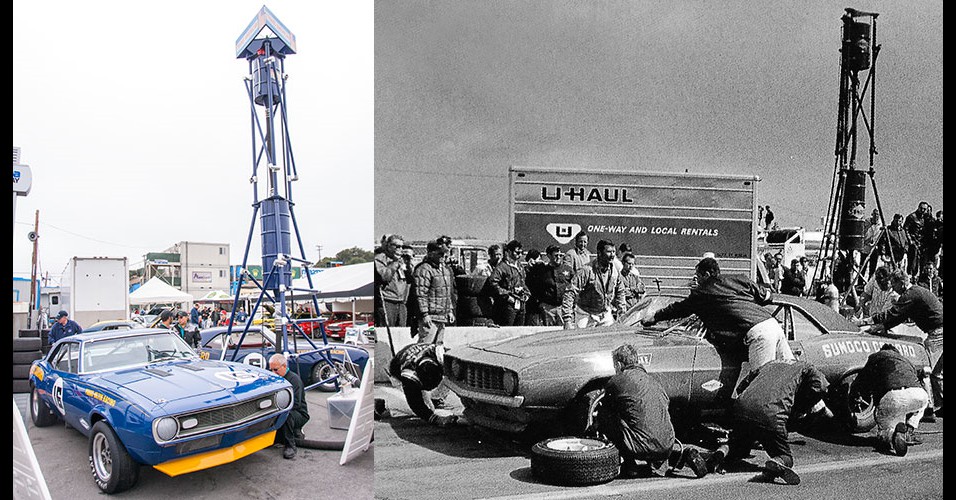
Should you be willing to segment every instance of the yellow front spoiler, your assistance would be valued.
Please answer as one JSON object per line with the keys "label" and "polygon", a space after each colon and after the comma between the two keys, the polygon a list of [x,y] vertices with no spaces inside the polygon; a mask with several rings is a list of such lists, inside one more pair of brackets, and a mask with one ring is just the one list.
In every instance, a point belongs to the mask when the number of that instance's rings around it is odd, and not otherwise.
{"label": "yellow front spoiler", "polygon": [[158,470],[172,477],[205,469],[232,462],[261,450],[274,444],[276,431],[272,431],[252,438],[228,448],[220,449],[165,462],[154,466]]}

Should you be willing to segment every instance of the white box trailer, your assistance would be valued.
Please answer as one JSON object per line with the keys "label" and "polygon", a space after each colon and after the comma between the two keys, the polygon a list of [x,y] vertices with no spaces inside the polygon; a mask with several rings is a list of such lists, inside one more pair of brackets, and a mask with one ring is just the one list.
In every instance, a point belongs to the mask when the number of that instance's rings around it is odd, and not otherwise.
{"label": "white box trailer", "polygon": [[548,245],[557,244],[566,250],[572,248],[577,231],[584,230],[589,234],[588,249],[594,254],[598,240],[610,240],[617,247],[626,242],[636,256],[636,265],[649,292],[689,293],[688,282],[693,277],[695,265],[705,253],[712,252],[718,260],[724,273],[743,274],[756,281],[757,195],[758,176],[685,173],[657,173],[637,171],[582,170],[513,166],[510,170],[510,204],[509,237],[520,240],[525,250],[535,248],[543,252]]}
{"label": "white box trailer", "polygon": [[[64,271],[60,286],[60,299],[61,307],[69,312],[71,318],[84,328],[100,321],[129,319],[129,281],[128,262],[126,257],[71,257]],[[55,317],[57,311],[51,311],[51,316]]]}

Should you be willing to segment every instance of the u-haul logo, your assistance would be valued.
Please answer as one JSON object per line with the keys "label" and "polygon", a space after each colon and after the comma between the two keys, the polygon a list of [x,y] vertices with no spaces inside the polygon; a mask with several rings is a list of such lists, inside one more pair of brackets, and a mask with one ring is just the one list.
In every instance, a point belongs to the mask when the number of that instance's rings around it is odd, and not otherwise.
{"label": "u-haul logo", "polygon": [[581,226],[579,224],[569,223],[549,223],[547,226],[547,232],[560,244],[566,244],[573,240],[575,235],[581,230]]}

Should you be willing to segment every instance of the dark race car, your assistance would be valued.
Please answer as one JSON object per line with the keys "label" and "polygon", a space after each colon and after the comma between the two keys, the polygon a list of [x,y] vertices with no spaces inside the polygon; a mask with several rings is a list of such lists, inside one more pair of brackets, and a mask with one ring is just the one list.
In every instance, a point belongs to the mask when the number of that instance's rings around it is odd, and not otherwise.
{"label": "dark race car", "polygon": [[[298,374],[307,388],[314,386],[325,392],[336,391],[336,380],[341,383],[347,380],[355,387],[360,386],[362,374],[369,358],[369,353],[365,349],[341,344],[333,344],[311,343],[299,333],[291,334],[294,329],[290,327],[289,342],[295,355],[288,358],[288,368]],[[232,360],[268,369],[268,360],[275,351],[275,332],[264,325],[252,325],[242,339],[242,329],[233,328],[231,339],[226,339],[227,327],[216,327],[202,330],[200,346],[197,350],[202,358]]]}
{"label": "dark race car", "polygon": [[[582,435],[589,431],[607,380],[614,372],[610,351],[626,342],[639,347],[646,370],[658,378],[671,398],[671,413],[676,426],[719,421],[730,401],[747,354],[744,350],[716,349],[696,315],[643,329],[639,320],[682,297],[654,296],[642,299],[613,326],[571,330],[546,331],[508,339],[480,342],[450,350],[445,356],[446,383],[462,399],[467,420],[480,426],[516,433],[528,430],[553,435],[562,432]],[[767,308],[782,325],[795,356],[818,367],[832,384],[828,406],[857,432],[872,426],[872,419],[855,419],[872,411],[872,404],[849,395],[849,386],[869,354],[891,341],[917,368],[927,389],[931,364],[927,352],[918,339],[889,338],[860,333],[859,328],[829,308],[812,300],[778,294]]]}
{"label": "dark race car", "polygon": [[273,444],[276,430],[284,423],[292,404],[292,387],[284,378],[261,368],[232,362],[202,360],[180,337],[166,330],[139,329],[76,334],[57,341],[43,359],[35,361],[31,368],[30,414],[34,424],[39,427],[49,426],[60,420],[89,437],[89,460],[94,482],[105,493],[116,493],[132,487],[138,481],[140,464],[151,466],[172,477],[235,461]]}

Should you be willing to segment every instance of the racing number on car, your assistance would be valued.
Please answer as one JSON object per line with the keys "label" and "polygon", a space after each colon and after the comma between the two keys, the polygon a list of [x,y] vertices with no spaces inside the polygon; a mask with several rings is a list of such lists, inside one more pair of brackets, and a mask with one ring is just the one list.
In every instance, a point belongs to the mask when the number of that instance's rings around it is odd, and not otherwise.
{"label": "racing number on car", "polygon": [[54,384],[52,391],[52,396],[54,403],[55,407],[59,410],[62,415],[65,415],[65,409],[63,401],[63,396],[64,384],[62,378],[57,378]]}
{"label": "racing number on car", "polygon": [[206,360],[210,359],[210,353],[207,351],[200,351],[199,354],[200,358],[204,360]]}

